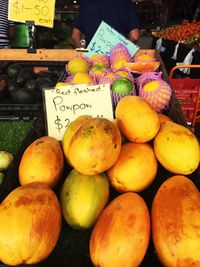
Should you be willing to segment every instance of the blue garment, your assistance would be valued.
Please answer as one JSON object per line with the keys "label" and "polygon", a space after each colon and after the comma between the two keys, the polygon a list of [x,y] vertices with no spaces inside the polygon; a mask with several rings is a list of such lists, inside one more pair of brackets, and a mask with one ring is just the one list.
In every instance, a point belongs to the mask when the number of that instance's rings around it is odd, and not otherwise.
{"label": "blue garment", "polygon": [[136,28],[139,28],[139,23],[136,12],[135,12],[133,4],[130,0],[86,0],[82,1],[79,9],[79,12],[75,21],[74,27],[79,29],[80,31],[84,33],[87,45],[89,43],[96,31],[102,20],[104,21],[116,30],[127,38],[130,31]]}

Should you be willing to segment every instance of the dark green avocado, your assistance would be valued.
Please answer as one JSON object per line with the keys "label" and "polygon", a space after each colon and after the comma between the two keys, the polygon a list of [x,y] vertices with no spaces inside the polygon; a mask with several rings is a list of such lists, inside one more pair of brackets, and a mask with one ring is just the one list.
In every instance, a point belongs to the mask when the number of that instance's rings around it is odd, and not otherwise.
{"label": "dark green avocado", "polygon": [[16,78],[18,74],[22,68],[23,67],[19,64],[15,63],[11,64],[10,64],[7,69],[7,73],[10,78]]}
{"label": "dark green avocado", "polygon": [[27,80],[32,79],[35,77],[35,73],[34,72],[31,68],[26,67],[22,69],[21,69],[18,74],[16,78],[16,82],[22,85],[27,81]]}
{"label": "dark green avocado", "polygon": [[19,84],[16,83],[15,79],[11,79],[13,80],[8,80],[7,83],[8,91],[10,96],[12,97],[12,95],[14,95],[16,91],[18,91],[20,88]]}
{"label": "dark green avocado", "polygon": [[41,91],[45,89],[53,87],[55,84],[56,83],[49,78],[47,77],[38,77],[36,80],[37,86],[37,90],[40,91]]}
{"label": "dark green avocado", "polygon": [[58,81],[58,77],[59,78],[57,73],[49,70],[47,71],[42,71],[37,74],[38,77],[48,78],[49,79],[56,83]]}
{"label": "dark green avocado", "polygon": [[16,90],[14,94],[11,95],[11,97],[14,103],[23,104],[31,104],[35,103],[39,100],[39,96],[40,97],[38,93],[34,91],[28,90],[27,89],[22,87],[23,88],[19,88],[19,90]]}
{"label": "dark green avocado", "polygon": [[6,97],[8,93],[7,84],[5,80],[0,80],[0,101],[1,101]]}
{"label": "dark green avocado", "polygon": [[28,89],[29,90],[35,90],[37,86],[37,84],[36,79],[30,79],[26,81],[24,87]]}

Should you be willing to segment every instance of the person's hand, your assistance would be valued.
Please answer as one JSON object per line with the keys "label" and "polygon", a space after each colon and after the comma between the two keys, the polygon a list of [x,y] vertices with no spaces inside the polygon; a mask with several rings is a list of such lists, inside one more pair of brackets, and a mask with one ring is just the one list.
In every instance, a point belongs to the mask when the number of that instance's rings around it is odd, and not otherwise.
{"label": "person's hand", "polygon": [[129,40],[133,42],[134,43],[135,43],[139,40],[140,34],[139,29],[135,28],[137,29],[132,29],[134,30],[130,31],[128,36]]}

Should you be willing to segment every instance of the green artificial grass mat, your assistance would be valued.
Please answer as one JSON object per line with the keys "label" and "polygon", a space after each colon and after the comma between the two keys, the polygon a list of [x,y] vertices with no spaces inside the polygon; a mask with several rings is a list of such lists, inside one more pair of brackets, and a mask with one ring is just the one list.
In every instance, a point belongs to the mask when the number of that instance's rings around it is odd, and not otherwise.
{"label": "green artificial grass mat", "polygon": [[4,150],[9,152],[13,154],[13,156],[15,155],[20,147],[21,144],[31,128],[32,128],[32,121],[26,121],[21,120],[17,121],[0,121],[0,150]]}

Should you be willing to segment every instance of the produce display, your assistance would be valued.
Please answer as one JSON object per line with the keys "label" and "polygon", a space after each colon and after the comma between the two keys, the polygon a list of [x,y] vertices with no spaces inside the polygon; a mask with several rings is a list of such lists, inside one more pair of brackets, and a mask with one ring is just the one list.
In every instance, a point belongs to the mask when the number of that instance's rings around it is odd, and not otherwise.
{"label": "produce display", "polygon": [[3,69],[0,74],[5,78],[1,80],[0,87],[0,103],[6,103],[10,104],[14,103],[19,104],[32,104],[37,103],[42,101],[42,89],[52,87],[57,83],[60,76],[63,71],[62,67],[56,68],[46,66],[40,67],[29,64],[22,63],[18,62],[13,62],[15,63],[10,62],[7,67]]}
{"label": "produce display", "polygon": [[179,41],[184,43],[188,45],[196,48],[200,48],[200,21],[194,21],[190,22],[187,20],[183,20],[182,24],[179,24],[168,27],[158,32],[153,32],[153,36],[160,38],[162,38],[168,40],[173,40],[179,42]]}
{"label": "produce display", "polygon": [[[40,266],[88,266],[109,267],[168,266],[173,267],[200,266],[199,251],[200,246],[199,227],[200,221],[199,190],[191,178],[194,173],[196,184],[200,187],[199,175],[200,153],[200,146],[196,136],[186,126],[178,124],[167,113],[172,95],[164,79],[161,70],[152,68],[147,74],[146,68],[139,72],[127,67],[129,63],[137,63],[139,67],[157,62],[153,54],[136,54],[135,59],[128,57],[126,49],[120,45],[116,48],[120,54],[120,58],[114,53],[112,61],[105,55],[93,56],[91,60],[84,57],[72,59],[66,67],[67,78],[56,87],[75,83],[98,84],[102,78],[102,82],[109,81],[114,107],[114,120],[84,114],[74,119],[64,133],[61,142],[50,136],[46,136],[44,131],[36,131],[27,147],[18,154],[17,165],[11,166],[15,172],[15,184],[8,189],[6,184],[11,177],[6,176],[2,185],[0,211],[0,261],[4,264],[16,266],[20,264],[36,264]],[[147,92],[151,92],[151,102],[144,98],[139,89],[140,83]],[[162,108],[158,110],[156,105],[165,93],[168,97]],[[161,95],[156,93],[159,81],[161,85]],[[119,98],[115,99],[113,94],[118,94]],[[89,72],[94,65],[98,67]]]}
{"label": "produce display", "polygon": [[[104,84],[110,84],[114,108],[115,108],[120,99],[127,95],[135,95],[140,93],[136,91],[136,79],[138,75],[148,73],[146,72],[154,73],[160,68],[160,62],[156,59],[155,55],[152,51],[147,53],[139,51],[132,58],[125,45],[119,43],[110,49],[110,55],[96,54],[93,55],[89,58],[84,56],[76,56],[70,59],[66,67],[66,77],[63,84],[58,83],[54,86],[57,88],[64,86],[64,82],[66,85],[75,84],[85,84],[89,85]],[[159,111],[163,111],[168,106],[171,95],[171,90],[167,87],[168,91],[166,97],[166,86],[157,91],[157,94],[151,94],[149,100],[154,106],[154,96],[158,95],[157,103],[154,107],[159,106]],[[160,74],[160,83],[164,81]],[[160,105],[160,98],[163,98],[161,103]]]}
{"label": "produce display", "polygon": [[[177,168],[183,166],[188,167],[189,162],[195,160],[189,173],[197,171],[200,160],[199,144],[195,136],[185,127],[171,121],[166,116],[164,122],[160,122],[159,115],[152,108],[152,115],[158,127],[147,140],[136,142],[129,139],[130,131],[128,127],[133,121],[132,117],[123,118],[123,109],[117,109],[125,101],[131,114],[135,108],[130,99],[138,101],[139,96],[125,96],[118,104],[115,112],[117,123],[103,118],[95,118],[85,115],[76,119],[72,122],[72,126],[67,128],[62,141],[59,145],[65,159],[65,167],[69,172],[63,172],[59,182],[55,188],[59,201],[60,213],[63,217],[65,224],[75,231],[81,231],[83,237],[85,231],[90,230],[88,240],[89,257],[93,266],[121,266],[128,264],[132,266],[139,266],[144,259],[149,245],[152,228],[150,223],[151,217],[148,209],[152,206],[143,198],[142,193],[158,180],[158,167],[169,168],[172,172],[167,174],[170,180],[173,174],[181,175],[181,171],[171,168],[171,161],[163,161],[160,155],[164,145],[162,141],[158,142],[159,135],[163,135],[163,129],[167,128],[165,135],[165,140],[170,140],[172,147],[180,146],[178,151],[167,149],[168,158],[173,159],[174,155],[180,160],[176,162]],[[1,249],[5,253],[0,258],[3,263],[16,265],[20,263],[19,255],[16,249],[19,239],[14,242],[12,237],[13,246],[6,250],[10,238],[6,235],[6,243],[2,242],[3,237],[12,227],[12,221],[17,225],[28,225],[27,216],[23,217],[22,214],[29,212],[31,216],[37,216],[35,209],[29,206],[44,203],[36,193],[40,194],[40,186],[44,185],[52,191],[48,183],[48,170],[52,167],[54,171],[60,170],[60,163],[51,154],[51,146],[45,144],[47,136],[43,135],[30,144],[21,157],[20,166],[27,157],[26,173],[31,172],[35,165],[42,166],[34,172],[39,178],[44,168],[43,181],[36,182],[36,177],[32,175],[26,185],[20,185],[9,194],[8,199],[16,190],[20,190],[26,194],[26,205],[20,205],[20,211],[16,205],[14,214],[7,228],[5,223],[0,230],[0,243]],[[32,262],[39,263],[48,256],[53,249],[60,242],[52,241],[46,236],[40,235],[40,243],[47,238],[51,243],[46,243],[45,252],[41,252],[43,256],[38,255],[32,260],[33,255],[24,248],[25,254],[23,258],[28,264]],[[155,211],[153,206],[153,233],[158,233],[159,237],[165,240],[159,226],[160,220],[166,217],[169,221],[169,216],[164,216]],[[184,228],[185,233],[191,233],[195,238],[195,249],[199,249],[200,241],[197,233],[198,228],[187,220]],[[154,239],[156,251],[161,261],[165,263],[162,258],[165,250],[160,244],[161,239]],[[176,258],[175,262],[182,261],[188,262],[187,258],[191,256],[185,250],[181,257],[179,253],[174,254]],[[194,195],[181,193],[184,187],[180,187],[179,200],[183,202],[185,198],[192,201]],[[36,202],[27,200],[32,196],[31,191],[27,194],[24,188],[34,187],[34,198]],[[177,205],[169,205],[167,213],[172,214],[178,209]],[[31,235],[23,231],[20,235],[23,240],[27,239],[31,242]],[[49,164],[46,158],[47,153],[51,159],[51,165],[45,167],[41,165],[43,157],[45,165]],[[182,223],[181,217],[171,215],[178,225]],[[140,114],[140,105],[143,109],[144,99],[137,103],[138,114]],[[27,151],[32,151],[32,163],[28,164],[28,156]],[[176,229],[172,237],[181,245],[184,239],[176,239]],[[40,219],[40,224],[45,228],[46,223],[45,216]],[[190,209],[190,218],[197,215],[195,209]],[[9,256],[15,248],[16,257],[15,261]],[[147,119],[138,115],[138,125]],[[121,146],[121,136],[119,130],[127,140]],[[190,153],[186,156],[188,149],[188,142],[195,143],[190,148]],[[79,160],[79,166],[74,163],[74,152]],[[178,189],[175,182],[170,185],[176,193]],[[86,175],[77,170],[77,166],[86,171]],[[163,192],[163,199],[158,202],[166,206]],[[92,168],[93,172],[88,175],[87,170]],[[174,132],[170,133],[170,127],[174,126]],[[67,241],[69,236],[61,236]],[[79,145],[74,147],[74,142],[78,142]],[[118,154],[112,154],[115,148]],[[6,198],[1,205],[6,205]],[[17,181],[21,184],[20,175]],[[54,212],[51,205],[49,211]],[[195,255],[190,261],[196,260]],[[2,216],[7,216],[5,210]],[[14,230],[13,234],[20,234]],[[184,176],[185,181],[190,179]],[[169,136],[174,134],[177,138]],[[57,155],[56,149],[54,148],[55,155]],[[26,260],[26,255],[31,260]],[[146,127],[146,135],[149,131]],[[189,187],[185,185],[185,191]],[[66,143],[65,152],[63,147]],[[19,168],[21,174],[23,170]],[[187,244],[191,241],[187,239]],[[111,158],[109,161],[107,155]],[[100,159],[95,162],[96,158]]]}

